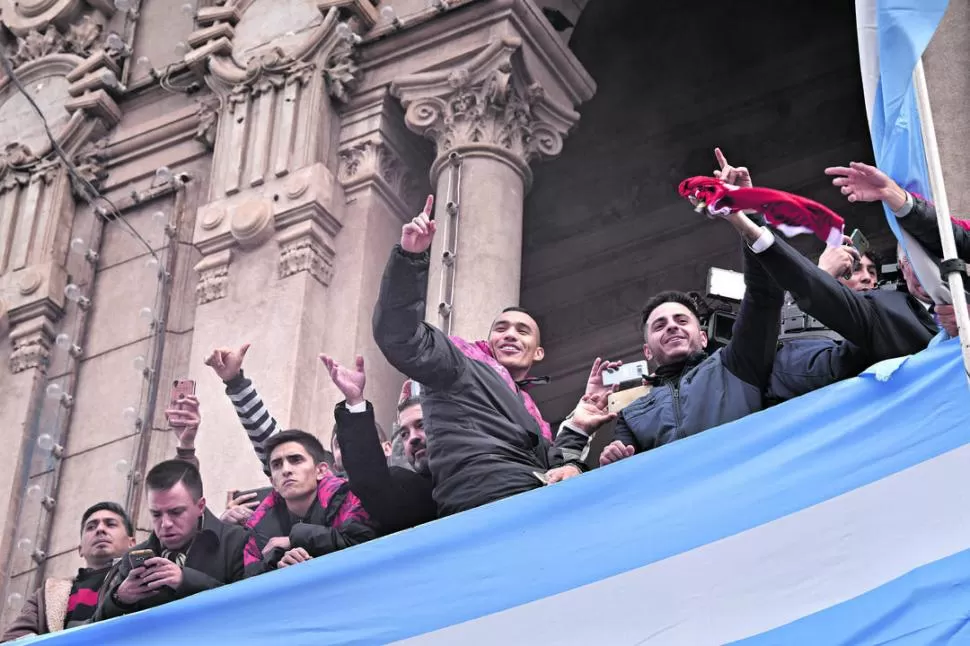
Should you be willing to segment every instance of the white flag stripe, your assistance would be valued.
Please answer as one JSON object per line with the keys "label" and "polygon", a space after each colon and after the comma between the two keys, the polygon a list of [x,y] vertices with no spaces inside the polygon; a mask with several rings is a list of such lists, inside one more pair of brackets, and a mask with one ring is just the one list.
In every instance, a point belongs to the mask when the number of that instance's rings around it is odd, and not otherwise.
{"label": "white flag stripe", "polygon": [[[719,644],[756,635],[846,601],[886,583],[914,569],[970,548],[970,512],[964,493],[970,485],[970,446],[964,446],[864,487],[761,526],[641,568],[527,604],[399,642],[419,646],[442,644],[547,643],[554,626],[555,644]],[[576,617],[574,625],[561,625],[565,616]],[[818,643],[827,643],[821,634]]]}

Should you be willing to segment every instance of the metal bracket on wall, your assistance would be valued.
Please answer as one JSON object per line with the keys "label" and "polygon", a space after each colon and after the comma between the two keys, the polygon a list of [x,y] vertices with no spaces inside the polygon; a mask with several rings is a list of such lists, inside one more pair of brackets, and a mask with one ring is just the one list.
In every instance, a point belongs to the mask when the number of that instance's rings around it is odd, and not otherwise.
{"label": "metal bracket on wall", "polygon": [[449,154],[447,199],[445,205],[445,214],[443,232],[443,248],[441,256],[442,270],[439,291],[438,326],[446,335],[451,333],[454,309],[454,296],[459,227],[462,157],[456,151]]}

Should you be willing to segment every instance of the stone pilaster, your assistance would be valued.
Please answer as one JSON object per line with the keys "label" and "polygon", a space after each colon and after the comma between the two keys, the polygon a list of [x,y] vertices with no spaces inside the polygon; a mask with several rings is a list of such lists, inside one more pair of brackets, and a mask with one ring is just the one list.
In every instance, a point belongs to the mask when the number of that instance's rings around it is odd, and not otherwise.
{"label": "stone pilaster", "polygon": [[[185,62],[202,76],[220,100],[200,106],[197,139],[212,147],[213,157],[208,199],[199,209],[193,242],[204,257],[195,265],[199,278],[189,374],[197,379],[201,398],[213,401],[223,400],[222,388],[202,362],[214,348],[252,343],[245,368],[257,384],[271,412],[284,426],[303,428],[326,438],[330,424],[320,429],[313,424],[321,339],[333,318],[327,293],[339,270],[336,240],[343,224],[345,199],[337,174],[338,106],[348,100],[359,78],[353,41],[337,26],[345,9],[321,4],[315,15],[306,14],[298,28],[279,34],[281,17],[274,13],[275,1],[232,0],[200,10]],[[204,477],[217,488],[256,486],[265,480],[248,444],[226,443],[216,435],[198,438]],[[231,427],[238,424],[230,407],[221,407],[208,413],[209,423]]]}

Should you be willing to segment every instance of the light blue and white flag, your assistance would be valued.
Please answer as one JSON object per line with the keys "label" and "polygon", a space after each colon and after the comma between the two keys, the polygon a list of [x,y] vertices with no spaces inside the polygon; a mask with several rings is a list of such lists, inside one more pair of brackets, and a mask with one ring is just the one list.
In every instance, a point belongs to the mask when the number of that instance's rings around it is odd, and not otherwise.
{"label": "light blue and white flag", "polygon": [[[876,165],[908,191],[931,197],[930,183],[913,73],[946,11],[948,0],[856,0],[857,27],[863,87]],[[888,207],[884,207],[890,228],[910,257],[919,279],[928,293],[938,302],[950,302],[949,292],[939,275],[935,262],[927,256],[909,235],[902,232],[895,217]]]}
{"label": "light blue and white flag", "polygon": [[140,613],[38,639],[53,646],[227,644],[238,646],[407,643],[416,645],[541,644],[774,644],[789,645],[969,643],[970,633],[970,416],[958,343],[946,342],[908,359],[884,381],[864,375],[585,475],[282,570]]}

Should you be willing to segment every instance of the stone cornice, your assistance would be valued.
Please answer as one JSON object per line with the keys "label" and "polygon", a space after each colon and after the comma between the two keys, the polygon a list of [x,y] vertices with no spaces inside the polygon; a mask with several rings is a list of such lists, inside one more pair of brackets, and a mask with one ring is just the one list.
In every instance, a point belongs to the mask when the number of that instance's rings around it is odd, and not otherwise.
{"label": "stone cornice", "polygon": [[428,52],[447,52],[449,59],[434,58],[434,69],[459,66],[497,38],[519,37],[528,53],[528,67],[556,102],[576,106],[590,99],[597,89],[594,81],[531,0],[488,0],[462,3],[461,10],[438,14],[435,18],[375,41],[371,35],[366,38],[361,48],[360,65],[365,76],[357,95],[361,97],[377,87],[387,85],[400,76],[420,72],[428,67]]}

